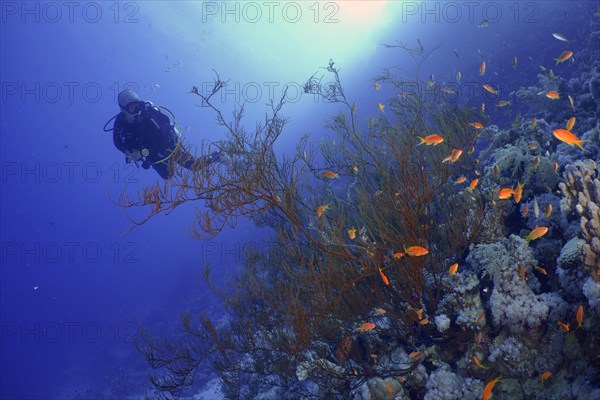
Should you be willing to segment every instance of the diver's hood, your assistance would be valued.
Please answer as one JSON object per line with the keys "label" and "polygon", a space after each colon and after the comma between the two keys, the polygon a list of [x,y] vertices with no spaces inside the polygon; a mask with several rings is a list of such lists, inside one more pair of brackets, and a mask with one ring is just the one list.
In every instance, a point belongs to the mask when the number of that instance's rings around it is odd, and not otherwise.
{"label": "diver's hood", "polygon": [[139,96],[132,90],[130,89],[124,89],[126,90],[121,91],[118,96],[118,103],[121,109],[125,110],[128,105],[133,102],[139,102],[140,100]]}

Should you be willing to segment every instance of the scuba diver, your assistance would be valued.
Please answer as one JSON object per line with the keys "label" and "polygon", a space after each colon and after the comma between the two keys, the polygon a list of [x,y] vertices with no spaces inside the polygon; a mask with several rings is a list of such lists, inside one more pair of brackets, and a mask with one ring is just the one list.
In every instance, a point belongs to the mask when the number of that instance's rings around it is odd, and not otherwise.
{"label": "scuba diver", "polygon": [[[104,127],[105,132],[113,131],[113,141],[115,146],[126,155],[126,163],[134,162],[137,166],[139,161],[146,170],[151,167],[165,180],[170,178],[174,174],[173,167],[175,163],[192,171],[196,171],[207,165],[220,160],[220,152],[214,152],[210,155],[197,158],[188,152],[182,145],[179,127],[172,113],[164,107],[159,107],[149,102],[141,101],[133,90],[127,89],[120,92],[118,96],[118,102],[121,112],[106,123]],[[105,128],[113,119],[115,121],[112,129]],[[163,113],[163,109],[168,115]],[[169,159],[174,156],[174,160]]]}

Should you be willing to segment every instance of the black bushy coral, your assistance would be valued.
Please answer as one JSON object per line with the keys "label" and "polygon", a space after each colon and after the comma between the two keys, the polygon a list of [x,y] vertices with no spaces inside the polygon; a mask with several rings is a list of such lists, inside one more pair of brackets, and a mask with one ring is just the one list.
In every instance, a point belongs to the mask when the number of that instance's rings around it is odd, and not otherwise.
{"label": "black bushy coral", "polygon": [[[219,167],[212,166],[196,172],[187,171],[160,186],[142,192],[138,201],[122,198],[123,207],[150,205],[152,214],[168,211],[188,201],[205,200],[209,206],[197,212],[193,232],[198,238],[215,237],[226,224],[234,225],[239,216],[247,216],[272,230],[275,245],[248,258],[243,269],[223,296],[230,315],[229,323],[217,327],[206,317],[198,327],[192,327],[189,315],[183,320],[188,339],[179,343],[161,342],[144,335],[139,347],[156,371],[152,381],[159,397],[177,398],[182,388],[191,385],[195,369],[208,364],[219,373],[225,398],[250,398],[259,391],[257,376],[268,379],[278,396],[285,393],[303,396],[315,390],[301,383],[306,378],[317,384],[318,396],[325,398],[347,398],[353,390],[374,376],[386,379],[407,373],[417,366],[422,359],[409,357],[403,365],[374,363],[373,354],[384,358],[399,345],[414,346],[441,334],[427,322],[435,316],[438,303],[446,290],[441,279],[480,233],[485,205],[476,189],[466,190],[475,177],[476,160],[469,150],[478,135],[469,112],[439,99],[427,99],[427,84],[419,79],[418,71],[428,55],[422,48],[411,49],[397,45],[412,56],[417,68],[416,77],[398,78],[387,71],[376,79],[395,90],[413,88],[391,101],[384,114],[368,120],[367,127],[359,127],[356,104],[348,101],[333,60],[325,67],[333,83],[326,83],[315,75],[308,80],[304,90],[343,108],[326,123],[333,135],[317,149],[310,144],[308,135],[302,138],[293,154],[278,161],[273,152],[273,144],[283,131],[286,120],[280,115],[284,102],[273,104],[271,114],[251,133],[242,128],[243,107],[228,123],[210,99],[222,86],[218,77],[212,94],[205,96],[193,90],[217,115],[217,121],[227,132],[226,148],[233,160]],[[420,145],[418,137],[439,134],[445,141],[437,146]],[[429,251],[423,256],[410,256],[405,248],[420,246]],[[463,152],[453,160],[443,162],[454,150]],[[453,183],[463,175],[469,179],[461,186]]]}

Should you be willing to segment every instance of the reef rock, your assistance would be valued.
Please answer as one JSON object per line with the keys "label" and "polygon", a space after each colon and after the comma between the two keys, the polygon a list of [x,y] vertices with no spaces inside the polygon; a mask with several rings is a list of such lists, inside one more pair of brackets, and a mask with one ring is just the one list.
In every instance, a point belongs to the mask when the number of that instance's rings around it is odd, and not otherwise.
{"label": "reef rock", "polygon": [[591,276],[596,280],[600,280],[600,276],[596,272],[600,265],[600,182],[597,165],[593,160],[588,160],[578,161],[565,167],[563,175],[564,181],[559,185],[564,197],[561,203],[561,208],[564,213],[577,215],[580,219],[581,233],[585,242],[578,246],[584,265],[590,269]]}

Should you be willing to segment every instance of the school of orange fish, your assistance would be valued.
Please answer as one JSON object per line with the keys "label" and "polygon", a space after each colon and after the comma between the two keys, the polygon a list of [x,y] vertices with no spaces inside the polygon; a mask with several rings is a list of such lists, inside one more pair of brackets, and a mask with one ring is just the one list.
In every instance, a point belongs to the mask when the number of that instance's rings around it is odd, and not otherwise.
{"label": "school of orange fish", "polygon": [[[567,121],[564,129],[560,128],[552,132],[554,137],[570,146],[576,146],[585,151],[583,144],[587,140],[581,140],[572,132],[577,118],[573,117]],[[524,185],[517,181],[516,187],[498,188],[498,199],[503,200],[513,198],[516,203],[521,202]],[[404,252],[396,252],[391,255],[396,259],[406,256],[417,257],[424,256],[429,253],[428,249],[420,246],[413,245],[404,248]],[[443,143],[445,139],[438,134],[431,134],[425,137],[417,136],[419,142],[415,145],[437,146]],[[548,231],[548,227],[542,226],[536,226],[524,239],[529,242],[543,237]],[[483,391],[482,400],[490,400],[494,386],[503,378],[497,377],[486,384]],[[449,155],[442,160],[443,163],[456,163],[463,153],[463,149],[453,149]],[[574,52],[567,50],[554,59],[558,65],[572,58]],[[377,325],[372,322],[366,322],[357,328],[357,332],[366,332],[376,329]],[[577,310],[576,317],[578,328],[582,327],[584,312],[583,306],[580,305]],[[545,95],[549,100],[561,100],[560,94],[555,90],[548,90]],[[321,218],[330,207],[327,203],[318,207],[316,213],[317,217]],[[424,325],[429,323],[428,319],[423,317],[424,309],[416,310],[419,323]],[[488,92],[500,96],[500,91],[489,84],[482,84],[483,88]],[[390,285],[390,280],[379,267],[378,272],[385,286]],[[339,174],[331,171],[324,171],[323,177],[329,179],[339,178]],[[479,66],[479,76],[485,76],[487,68],[486,62],[482,61]],[[450,266],[448,273],[453,276],[458,272],[459,264],[455,263]],[[348,239],[352,240],[356,239],[356,230],[353,226],[347,232]],[[410,359],[418,359],[425,354],[420,351],[415,351],[409,354]],[[471,192],[476,189],[479,179],[475,178],[471,182],[467,190]],[[483,124],[477,121],[469,123],[475,130],[485,129]],[[546,371],[539,376],[542,383],[552,376],[552,372]],[[570,329],[569,324],[558,320],[558,325],[567,333]],[[475,365],[483,369],[487,369],[475,355],[472,360]],[[468,178],[462,175],[453,182],[457,185],[464,183]],[[565,42],[568,40],[564,36],[555,32],[552,37]],[[500,107],[511,105],[511,101],[500,101],[496,104]],[[552,211],[552,207],[549,203],[544,213],[548,218]],[[450,94],[454,93],[453,89],[444,86],[441,91]],[[547,275],[546,269],[536,265],[536,270],[542,274]],[[573,98],[569,94],[568,101],[573,111],[575,111]],[[385,106],[378,102],[377,106],[380,112],[385,113]],[[485,316],[482,312],[476,323],[485,321]],[[380,90],[382,86],[376,82],[373,86],[375,90]],[[512,61],[513,68],[517,67],[517,59],[515,56]],[[521,277],[525,281],[525,268],[522,266]],[[408,96],[409,93],[399,92],[398,96],[403,97]],[[537,118],[533,118],[530,126],[536,126]],[[498,167],[494,165],[494,174],[499,175]],[[383,315],[386,311],[378,308],[376,312]],[[530,144],[530,148],[537,149],[537,144]],[[524,216],[528,213],[527,205],[523,211]],[[460,81],[461,73],[457,72],[457,81]],[[388,381],[387,388],[391,395],[391,387]],[[358,167],[354,165],[353,170],[356,175]],[[540,161],[539,156],[535,161],[537,167]],[[485,105],[482,103],[481,111],[485,112]],[[436,84],[431,77],[429,84]],[[556,162],[553,169],[558,170],[558,166]],[[398,378],[401,382],[405,380],[402,376]],[[474,150],[469,149],[469,153]],[[482,339],[478,337],[478,342]]]}

